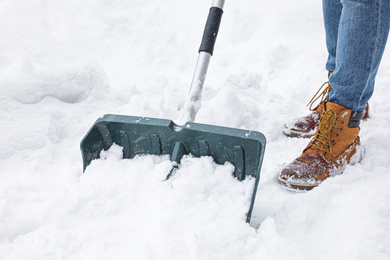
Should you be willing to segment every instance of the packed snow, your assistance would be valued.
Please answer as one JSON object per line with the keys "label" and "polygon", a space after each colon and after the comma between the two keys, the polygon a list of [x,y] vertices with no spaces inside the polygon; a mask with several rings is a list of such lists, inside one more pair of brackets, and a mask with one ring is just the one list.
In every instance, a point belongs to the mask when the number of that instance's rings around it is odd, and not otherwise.
{"label": "packed snow", "polygon": [[232,177],[232,164],[216,165],[210,157],[195,158],[190,155],[185,157],[170,179],[164,180],[173,167],[168,156],[144,156],[123,160],[121,147],[115,145],[106,151],[83,172],[79,143],[96,119],[105,114],[118,114],[162,118],[176,120],[180,118],[191,81],[204,24],[212,1],[87,0],[83,1],[5,0],[0,2],[0,118],[0,259],[301,259],[390,259],[390,160],[390,93],[387,88],[390,83],[390,51],[386,51],[378,74],[374,96],[370,101],[371,119],[362,122],[360,136],[366,154],[361,163],[347,166],[343,174],[334,176],[310,192],[294,192],[284,189],[276,183],[279,172],[301,153],[309,140],[289,138],[283,135],[284,122],[308,113],[307,103],[328,76],[325,70],[326,51],[322,17],[321,1],[226,1],[219,34],[204,88],[201,107],[195,122],[259,131],[267,137],[267,145],[251,224],[245,222],[254,180],[250,178],[241,183]]}

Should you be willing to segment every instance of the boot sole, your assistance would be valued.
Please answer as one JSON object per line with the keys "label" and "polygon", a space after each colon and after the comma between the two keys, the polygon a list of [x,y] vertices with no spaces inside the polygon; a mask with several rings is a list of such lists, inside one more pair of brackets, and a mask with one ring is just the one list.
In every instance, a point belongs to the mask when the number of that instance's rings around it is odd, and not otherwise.
{"label": "boot sole", "polygon": [[314,136],[316,129],[311,132],[302,132],[290,129],[285,128],[283,131],[284,135],[289,136],[287,137],[302,138],[310,138]]}
{"label": "boot sole", "polygon": [[286,180],[280,177],[278,179],[278,183],[284,188],[295,191],[300,190],[305,191],[310,190],[318,186],[320,184],[303,184],[299,183],[289,182]]}

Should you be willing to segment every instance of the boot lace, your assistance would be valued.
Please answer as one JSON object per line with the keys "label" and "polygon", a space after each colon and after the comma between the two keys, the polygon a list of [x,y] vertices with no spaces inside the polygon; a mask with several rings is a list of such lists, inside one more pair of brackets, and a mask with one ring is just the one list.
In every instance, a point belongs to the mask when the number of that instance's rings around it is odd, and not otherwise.
{"label": "boot lace", "polygon": [[334,142],[334,137],[338,137],[338,132],[334,130],[342,131],[342,128],[335,129],[336,123],[344,124],[342,121],[338,121],[339,115],[335,111],[329,110],[323,113],[321,120],[316,133],[312,140],[311,145],[317,148],[321,151],[326,155],[328,152],[332,153],[332,146]]}
{"label": "boot lace", "polygon": [[[309,110],[311,111],[315,110],[318,105],[313,108],[312,108],[314,103],[318,100],[320,99],[319,105],[321,105],[326,98],[328,94],[332,91],[332,88],[329,82],[325,82],[319,89],[307,105],[308,107],[309,105]],[[321,91],[322,89],[322,93]]]}

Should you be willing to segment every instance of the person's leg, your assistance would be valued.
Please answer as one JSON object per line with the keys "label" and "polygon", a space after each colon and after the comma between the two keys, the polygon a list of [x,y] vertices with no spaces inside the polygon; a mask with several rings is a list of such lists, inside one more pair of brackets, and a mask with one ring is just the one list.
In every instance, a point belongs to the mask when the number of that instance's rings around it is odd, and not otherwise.
{"label": "person's leg", "polygon": [[[375,78],[379,64],[386,42],[388,36],[390,15],[389,0],[348,0],[344,1],[336,0],[323,0],[323,11],[326,36],[326,44],[328,52],[328,59],[326,63],[326,68],[330,73],[336,70],[336,74],[332,74],[329,81],[334,89],[328,98],[328,89],[324,90],[323,97],[327,97],[308,115],[294,119],[286,123],[283,132],[286,135],[292,137],[312,137],[316,130],[322,113],[327,100],[342,105],[355,111],[362,111],[365,107],[363,120],[369,117],[367,100],[372,96]],[[371,55],[371,59],[366,57]],[[368,63],[363,61],[368,59]]]}
{"label": "person's leg", "polygon": [[[329,79],[329,82],[333,89],[328,96],[328,101],[338,104],[353,111],[363,111],[374,90],[375,77],[383,54],[388,36],[390,25],[390,0],[341,0],[343,7],[338,32],[337,51],[335,63],[335,69]],[[333,64],[329,64],[330,68]]]}
{"label": "person's leg", "polygon": [[362,158],[363,154],[359,152],[360,140],[358,135],[360,130],[359,125],[364,114],[363,111],[373,91],[375,78],[388,36],[390,25],[390,0],[340,0],[343,6],[340,21],[336,51],[335,69],[329,80],[330,85],[333,89],[328,95],[317,131],[302,154],[280,173],[278,181],[284,186],[296,189],[312,189],[330,176],[342,173],[346,164],[359,162]]}
{"label": "person's leg", "polygon": [[327,71],[332,72],[335,70],[336,64],[336,59],[337,43],[339,24],[340,19],[342,11],[342,5],[340,0],[323,0],[323,15],[325,30],[326,41],[326,45],[328,52],[328,59],[326,63],[326,67]]}

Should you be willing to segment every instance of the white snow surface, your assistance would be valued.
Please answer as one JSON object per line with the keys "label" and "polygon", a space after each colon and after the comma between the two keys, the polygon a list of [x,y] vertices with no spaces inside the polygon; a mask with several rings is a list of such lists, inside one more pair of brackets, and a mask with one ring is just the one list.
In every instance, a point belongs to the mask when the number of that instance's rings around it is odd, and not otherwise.
{"label": "white snow surface", "polygon": [[248,208],[254,179],[239,182],[231,177],[233,165],[217,165],[208,157],[196,158],[187,155],[171,179],[163,181],[173,165],[167,156],[141,156],[131,160],[122,160],[120,147],[114,146],[95,161],[82,174],[82,159],[78,144],[96,119],[108,113],[163,118],[175,120],[180,118],[195,66],[199,44],[211,1],[89,0],[80,1],[4,0],[0,2],[0,174],[0,259],[390,259],[390,91],[390,51],[386,51],[377,77],[375,93],[370,102],[371,118],[361,124],[360,136],[365,149],[365,156],[361,163],[347,166],[343,174],[332,177],[310,192],[297,193],[281,188],[277,183],[278,172],[301,153],[309,140],[288,138],[282,134],[284,123],[308,112],[306,104],[328,76],[324,66],[327,57],[322,18],[321,1],[227,1],[218,38],[203,91],[202,105],[195,122],[259,131],[268,139],[251,225],[245,223],[245,214]]}

